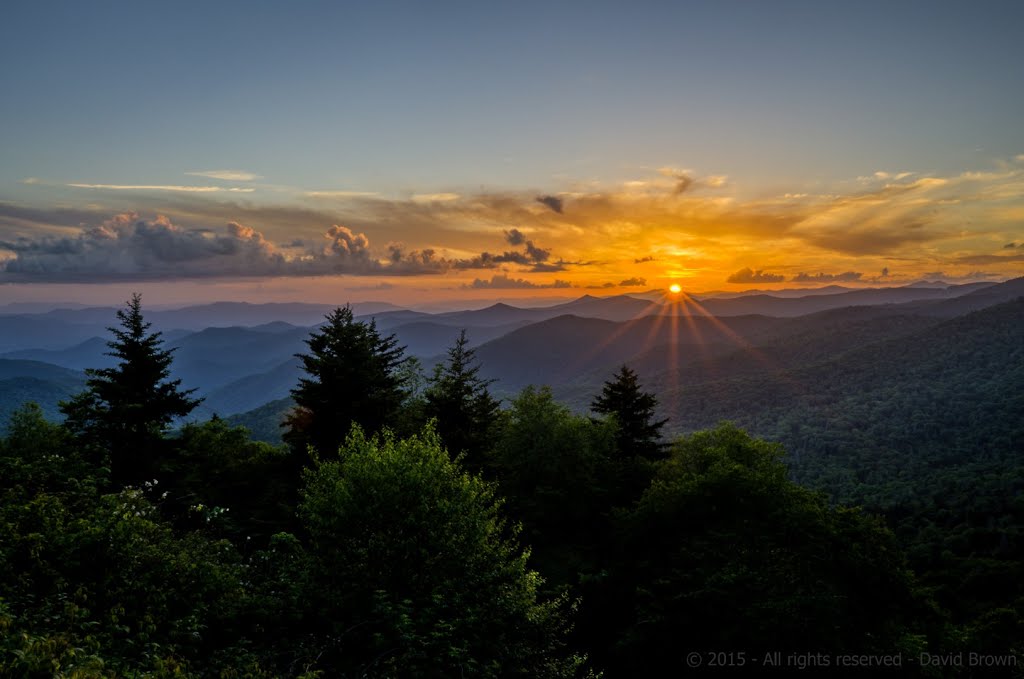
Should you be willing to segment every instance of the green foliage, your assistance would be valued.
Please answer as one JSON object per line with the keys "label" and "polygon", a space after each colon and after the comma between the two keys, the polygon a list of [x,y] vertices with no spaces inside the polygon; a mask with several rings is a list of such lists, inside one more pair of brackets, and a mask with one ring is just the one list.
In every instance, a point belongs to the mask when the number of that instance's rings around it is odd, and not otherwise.
{"label": "green foliage", "polygon": [[680,439],[636,509],[620,519],[621,559],[616,569],[617,586],[632,600],[632,615],[621,629],[615,665],[648,671],[679,666],[678,647],[672,639],[686,639],[687,647],[697,649],[744,649],[749,652],[816,650],[820,652],[894,652],[919,608],[913,592],[913,582],[892,534],[876,519],[847,508],[829,509],[823,498],[789,481],[779,446],[754,439],[729,424]]}
{"label": "green foliage", "polygon": [[212,669],[231,638],[230,623],[244,598],[239,561],[229,543],[209,541],[195,534],[178,539],[158,518],[158,513],[139,490],[129,489],[117,495],[94,496],[91,507],[74,509],[60,496],[41,492],[24,503],[6,501],[0,511],[0,561],[6,565],[0,580],[0,596],[4,601],[14,645],[0,662],[5,675],[41,676],[42,669],[67,676],[99,676],[79,673],[103,668],[102,677],[141,669],[159,675],[169,664]]}
{"label": "green foliage", "polygon": [[523,523],[526,542],[534,548],[534,563],[559,584],[576,580],[576,573],[591,557],[604,526],[603,520],[610,509],[609,485],[614,481],[615,426],[613,422],[595,422],[585,417],[573,415],[566,407],[554,401],[550,389],[527,387],[513,402],[504,415],[500,433],[490,457],[490,468],[508,502],[510,513]]}
{"label": "green foliage", "polygon": [[286,448],[251,440],[245,427],[231,427],[225,420],[216,417],[205,423],[184,425],[173,445],[174,455],[165,468],[167,494],[163,506],[177,516],[187,518],[186,525],[201,527],[213,521],[214,525],[206,526],[249,546],[264,545],[273,534],[295,529],[295,509],[297,501],[297,480]]}
{"label": "green foliage", "polygon": [[[941,337],[916,335],[857,350],[858,338],[843,335],[834,345],[853,349],[838,362],[821,346],[811,352],[817,362],[774,375],[692,385],[677,395],[683,424],[693,425],[731,402],[751,429],[788,443],[790,453],[727,424],[678,439],[668,459],[659,454],[655,396],[641,391],[634,372],[624,367],[592,403],[601,420],[575,416],[545,389],[528,388],[498,413],[462,335],[423,391],[421,370],[388,338],[339,309],[313,337],[289,437],[293,447],[320,446],[311,468],[302,472],[298,455],[250,439],[248,432],[216,418],[167,435],[174,408],[139,406],[142,383],[194,405],[167,377],[171,356],[148,331],[134,296],[111,345],[122,362],[117,368],[91,373],[90,391],[68,406],[69,425],[50,424],[36,405],[14,413],[0,443],[0,675],[5,677],[554,676],[578,675],[584,662],[613,676],[670,676],[684,672],[687,651],[867,653],[963,653],[1020,654],[1024,623],[1024,466],[1020,461],[1023,301],[944,324]],[[385,427],[405,433],[431,414],[439,427],[401,440]],[[827,490],[833,502],[860,504],[888,519],[830,502],[807,487]],[[462,461],[481,467],[488,481],[464,470]],[[111,464],[122,489],[108,494]],[[797,365],[807,341],[785,354]]]}
{"label": "green foliage", "polygon": [[300,457],[305,455],[307,447],[311,446],[322,454],[331,454],[342,444],[353,424],[357,424],[366,431],[377,432],[394,418],[405,397],[400,371],[403,364],[403,351],[394,336],[382,337],[377,331],[375,321],[365,322],[355,321],[350,306],[336,309],[327,315],[325,324],[306,340],[310,353],[297,355],[301,360],[306,374],[292,392],[296,407],[287,420],[288,431],[283,438]]}
{"label": "green foliage", "polygon": [[452,454],[465,455],[463,463],[474,469],[478,469],[483,465],[482,455],[493,442],[493,431],[497,418],[499,404],[488,392],[489,381],[478,377],[480,367],[475,361],[475,351],[468,347],[468,340],[464,329],[448,352],[447,359],[436,367],[425,393],[425,416],[437,420],[437,431],[447,448]]}
{"label": "green foliage", "polygon": [[119,359],[116,367],[87,370],[87,390],[61,406],[70,429],[92,447],[101,458],[108,458],[113,482],[120,485],[135,483],[152,478],[162,452],[162,436],[175,419],[188,415],[202,400],[189,397],[193,390],[180,391],[180,380],[169,380],[173,351],[162,349],[161,333],[148,333],[151,324],[144,321],[141,311],[141,297],[136,293],[117,314],[121,327],[108,328],[115,338],[107,344],[112,350],[107,354]]}
{"label": "green foliage", "polygon": [[516,531],[502,520],[493,487],[452,463],[433,430],[398,442],[389,433],[370,441],[356,428],[340,452],[340,460],[323,462],[308,473],[300,512],[308,532],[322,628],[321,666],[337,673],[419,676],[570,676],[579,661],[562,653],[560,637],[565,626],[562,601],[537,601],[538,575],[526,568],[527,554],[516,544]]}

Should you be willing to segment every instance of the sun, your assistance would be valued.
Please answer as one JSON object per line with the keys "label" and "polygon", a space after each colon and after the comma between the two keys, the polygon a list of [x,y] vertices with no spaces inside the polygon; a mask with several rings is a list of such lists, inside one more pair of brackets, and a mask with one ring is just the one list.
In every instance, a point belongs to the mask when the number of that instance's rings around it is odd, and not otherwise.
{"label": "sun", "polygon": [[680,293],[682,289],[680,285],[676,283],[674,283],[669,286],[669,290],[672,294],[676,294]]}

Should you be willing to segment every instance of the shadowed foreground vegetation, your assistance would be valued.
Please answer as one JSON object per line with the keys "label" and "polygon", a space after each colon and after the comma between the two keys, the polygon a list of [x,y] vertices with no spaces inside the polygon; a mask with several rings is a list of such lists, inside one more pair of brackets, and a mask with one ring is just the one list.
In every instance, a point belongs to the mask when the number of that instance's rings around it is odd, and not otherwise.
{"label": "shadowed foreground vegetation", "polygon": [[[908,510],[898,538],[880,517],[830,500],[792,481],[783,449],[726,423],[665,443],[654,394],[643,392],[635,373],[624,366],[593,399],[591,417],[575,415],[544,388],[526,388],[503,409],[494,401],[463,336],[429,377],[388,337],[339,308],[309,340],[283,447],[251,440],[247,431],[216,419],[174,427],[197,403],[171,377],[171,356],[143,320],[137,296],[127,305],[110,346],[118,366],[91,372],[86,391],[65,404],[66,422],[55,425],[29,404],[12,416],[0,453],[0,676],[69,677],[654,676],[694,671],[687,657],[695,651],[705,664],[713,651],[742,655],[748,672],[769,652],[900,655],[905,676],[981,676],[973,667],[921,667],[920,654],[990,653],[1015,661],[1022,652],[1021,562],[1009,546],[1020,530],[1020,495],[1012,508],[968,496],[941,498],[971,520],[960,523],[942,510],[929,525],[914,530],[939,499]],[[969,540],[985,531],[974,554],[952,556],[950,542]],[[952,569],[990,584],[951,590]],[[983,542],[1002,528],[1005,543],[995,558]]]}

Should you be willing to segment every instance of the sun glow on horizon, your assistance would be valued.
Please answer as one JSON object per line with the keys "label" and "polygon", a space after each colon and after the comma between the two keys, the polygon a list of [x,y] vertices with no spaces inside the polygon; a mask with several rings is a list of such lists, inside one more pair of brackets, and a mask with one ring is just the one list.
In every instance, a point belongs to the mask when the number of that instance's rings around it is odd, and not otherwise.
{"label": "sun glow on horizon", "polygon": [[675,294],[679,294],[682,290],[682,286],[676,283],[674,283],[669,286],[670,293]]}

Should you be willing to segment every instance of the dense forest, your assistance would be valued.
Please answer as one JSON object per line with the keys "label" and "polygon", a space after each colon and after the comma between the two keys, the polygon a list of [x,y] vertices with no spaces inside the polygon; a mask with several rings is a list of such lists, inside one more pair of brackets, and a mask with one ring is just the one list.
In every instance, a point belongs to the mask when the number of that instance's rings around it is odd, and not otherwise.
{"label": "dense forest", "polygon": [[[941,330],[894,333],[882,355],[849,342],[841,361],[823,358],[812,365],[777,363],[781,370],[661,394],[645,390],[635,370],[623,365],[586,399],[589,413],[571,410],[549,388],[527,386],[502,404],[464,332],[428,374],[394,337],[340,307],[308,335],[288,407],[268,403],[266,415],[283,422],[283,444],[268,443],[218,417],[188,422],[201,401],[173,372],[174,354],[145,320],[137,295],[118,314],[109,347],[112,362],[88,371],[84,389],[62,403],[60,423],[29,402],[13,414],[0,443],[0,676],[20,677],[650,676],[853,666],[914,676],[1022,676],[1024,672],[1024,462],[1020,456],[1022,425],[1020,300],[941,322]],[[670,397],[690,414],[689,433],[670,438],[659,401]],[[961,355],[962,337],[985,333],[990,353]],[[744,406],[746,417],[725,424],[710,403]]]}

